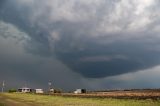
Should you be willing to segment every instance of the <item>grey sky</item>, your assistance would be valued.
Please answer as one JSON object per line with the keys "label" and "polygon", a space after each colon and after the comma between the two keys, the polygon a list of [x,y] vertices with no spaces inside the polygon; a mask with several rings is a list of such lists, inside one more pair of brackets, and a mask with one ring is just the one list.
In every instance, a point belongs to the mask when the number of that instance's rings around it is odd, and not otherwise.
{"label": "grey sky", "polygon": [[[125,88],[133,87],[137,88],[150,87],[152,88],[160,86],[160,85],[155,83],[155,77],[158,79],[156,75],[160,62],[160,41],[159,43],[160,35],[159,36],[160,28],[160,13],[159,0],[86,0],[18,0],[0,0],[0,73],[0,80],[8,80],[9,83],[19,81],[18,86],[22,86],[25,81],[31,85],[36,85],[42,87],[46,86],[49,80],[53,81],[54,86],[66,89],[72,89],[82,87],[90,89]],[[152,73],[156,73],[151,76],[149,83],[145,84],[147,82],[142,79],[148,79],[148,75]],[[134,78],[129,79],[133,74]],[[119,80],[120,78],[124,80]]]}

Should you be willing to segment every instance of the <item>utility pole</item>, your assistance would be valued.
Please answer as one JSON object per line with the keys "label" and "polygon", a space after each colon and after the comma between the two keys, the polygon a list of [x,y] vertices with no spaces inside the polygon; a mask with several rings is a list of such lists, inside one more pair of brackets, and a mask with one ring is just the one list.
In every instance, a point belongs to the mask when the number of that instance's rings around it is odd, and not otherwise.
{"label": "utility pole", "polygon": [[51,92],[51,87],[52,83],[50,80],[48,83],[48,92],[49,96]]}
{"label": "utility pole", "polygon": [[49,92],[50,92],[51,87],[52,83],[50,81],[48,82]]}
{"label": "utility pole", "polygon": [[4,92],[5,82],[4,80],[2,83],[2,94]]}

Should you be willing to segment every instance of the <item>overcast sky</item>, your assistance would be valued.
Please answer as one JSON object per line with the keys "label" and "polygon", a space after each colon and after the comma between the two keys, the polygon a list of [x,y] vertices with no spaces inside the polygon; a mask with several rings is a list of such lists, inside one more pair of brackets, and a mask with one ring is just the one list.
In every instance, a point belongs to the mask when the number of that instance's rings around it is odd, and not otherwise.
{"label": "overcast sky", "polygon": [[160,72],[160,6],[160,0],[0,0],[0,82],[1,86],[4,79],[7,87],[21,87],[25,85],[36,88],[47,88],[49,80],[51,81],[53,87],[68,90],[72,90],[78,88],[85,88],[94,90],[111,89],[146,88],[160,88],[159,78]]}

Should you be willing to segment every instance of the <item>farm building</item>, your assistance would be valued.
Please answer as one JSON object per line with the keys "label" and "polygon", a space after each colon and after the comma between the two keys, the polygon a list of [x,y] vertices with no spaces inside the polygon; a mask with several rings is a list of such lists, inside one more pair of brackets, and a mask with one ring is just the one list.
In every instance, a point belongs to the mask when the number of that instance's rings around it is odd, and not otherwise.
{"label": "farm building", "polygon": [[21,88],[20,89],[19,87],[18,92],[27,93],[33,92],[33,89],[25,87]]}
{"label": "farm building", "polygon": [[86,93],[86,89],[75,89],[77,90],[73,92],[76,94]]}
{"label": "farm building", "polygon": [[41,94],[44,93],[43,89],[35,89],[35,93]]}

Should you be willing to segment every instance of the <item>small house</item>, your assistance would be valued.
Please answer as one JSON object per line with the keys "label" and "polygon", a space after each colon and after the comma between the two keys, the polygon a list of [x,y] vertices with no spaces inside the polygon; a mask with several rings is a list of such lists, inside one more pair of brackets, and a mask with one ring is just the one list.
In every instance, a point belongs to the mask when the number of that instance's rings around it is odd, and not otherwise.
{"label": "small house", "polygon": [[33,89],[25,87],[21,88],[20,89],[19,87],[18,92],[26,93],[29,93],[33,91]]}

